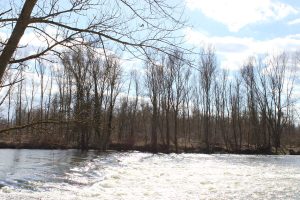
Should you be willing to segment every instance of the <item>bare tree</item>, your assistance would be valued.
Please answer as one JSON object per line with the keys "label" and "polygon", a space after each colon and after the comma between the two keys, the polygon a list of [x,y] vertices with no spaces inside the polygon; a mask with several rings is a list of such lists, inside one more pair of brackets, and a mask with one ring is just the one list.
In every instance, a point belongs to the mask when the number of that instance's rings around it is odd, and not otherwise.
{"label": "bare tree", "polygon": [[158,151],[158,141],[157,143],[158,137],[158,126],[159,110],[158,106],[159,102],[159,94],[161,90],[160,80],[162,80],[160,76],[162,75],[162,70],[163,66],[159,64],[153,64],[156,62],[152,60],[149,60],[146,64],[146,87],[148,88],[150,100],[151,100],[152,108],[151,130],[151,145],[153,153]]}
{"label": "bare tree", "polygon": [[113,129],[113,114],[117,96],[119,95],[121,87],[121,81],[120,83],[121,77],[121,70],[120,65],[118,61],[118,59],[111,57],[107,62],[106,64],[108,69],[108,88],[107,92],[109,101],[108,112],[107,129],[107,133],[104,142],[105,142],[103,145],[103,149],[106,150],[109,144]]}
{"label": "bare tree", "polygon": [[266,142],[266,135],[264,130],[260,127],[258,101],[259,103],[257,96],[257,83],[255,71],[254,66],[255,62],[254,58],[250,58],[247,64],[242,68],[241,75],[245,84],[247,97],[247,111],[249,120],[248,141],[248,145],[250,141],[250,135],[257,149],[261,147],[262,136],[265,144]]}
{"label": "bare tree", "polygon": [[84,57],[84,53],[82,50],[78,50],[79,53],[65,54],[63,58],[63,63],[66,69],[73,79],[75,87],[75,103],[74,101],[75,106],[74,110],[75,114],[75,120],[77,121],[76,126],[75,132],[78,132],[78,141],[81,149],[87,149],[89,140],[90,134],[88,127],[89,119],[89,104],[88,100],[89,94],[91,87],[89,80],[89,76],[88,72],[89,66],[90,68],[89,61]]}
{"label": "bare tree", "polygon": [[216,58],[213,50],[210,46],[207,50],[203,50],[201,54],[199,66],[200,77],[201,85],[203,92],[202,91],[203,97],[204,121],[203,128],[204,126],[204,140],[206,147],[205,147],[207,151],[210,151],[210,147],[211,127],[210,121],[211,116],[212,102],[212,89],[215,77],[216,69]]}
{"label": "bare tree", "polygon": [[227,149],[229,148],[228,143],[229,138],[228,137],[228,130],[227,126],[228,126],[227,120],[226,113],[228,102],[228,98],[226,98],[230,95],[227,95],[228,87],[227,83],[228,81],[228,72],[224,70],[223,70],[219,78],[220,79],[215,85],[215,96],[216,116],[216,128],[218,129],[221,136],[225,145],[226,150]]}
{"label": "bare tree", "polygon": [[239,151],[241,150],[242,142],[243,135],[242,134],[241,125],[242,127],[241,110],[242,99],[241,92],[241,80],[237,76],[234,84],[230,84],[229,100],[231,111],[231,122],[233,135],[234,143],[233,148],[235,151]]}
{"label": "bare tree", "polygon": [[133,81],[134,85],[135,95],[134,95],[135,97],[132,103],[131,108],[131,114],[129,120],[130,118],[130,128],[129,141],[131,146],[134,145],[136,132],[135,128],[136,126],[137,121],[136,117],[138,110],[139,98],[140,92],[139,83],[140,79],[139,81],[138,71],[136,70],[132,70],[130,74],[131,77],[130,77]]}
{"label": "bare tree", "polygon": [[[47,56],[51,53],[60,54],[59,48],[62,46],[71,48],[79,44],[89,44],[95,42],[99,42],[103,49],[108,49],[109,44],[127,51],[133,55],[138,57],[142,54],[146,54],[149,48],[168,53],[170,46],[176,46],[181,43],[180,37],[175,44],[173,32],[182,28],[184,24],[184,20],[182,20],[182,9],[178,6],[173,6],[166,1],[146,0],[141,1],[109,0],[100,1],[94,0],[83,0],[79,1],[67,0],[52,0],[48,1],[26,0],[22,3],[14,0],[4,8],[1,9],[0,16],[0,27],[11,33],[10,37],[1,41],[0,70],[0,80],[2,80],[3,75],[9,64],[24,62],[33,59],[45,59],[54,62],[53,58],[48,59]],[[33,51],[27,51],[25,55],[21,57],[18,52],[23,51],[19,43],[26,30],[35,34],[37,40],[40,40],[43,46]]]}
{"label": "bare tree", "polygon": [[172,99],[174,79],[174,75],[173,64],[174,66],[173,60],[171,56],[169,56],[165,65],[164,76],[163,78],[164,82],[163,87],[164,85],[165,103],[164,101],[165,106],[165,110],[166,126],[166,141],[167,149],[169,152],[170,148],[170,142],[171,138],[170,133],[170,123],[171,115]]}
{"label": "bare tree", "polygon": [[269,63],[268,68],[266,68],[266,71],[268,79],[270,96],[270,101],[268,110],[269,114],[268,120],[273,134],[273,140],[275,149],[277,154],[278,149],[281,145],[281,138],[283,129],[287,122],[287,117],[285,114],[286,109],[288,109],[290,100],[292,94],[293,88],[293,84],[287,84],[287,81],[294,81],[293,74],[292,75],[288,65],[289,61],[288,55],[285,52],[279,55],[272,58]]}
{"label": "bare tree", "polygon": [[171,60],[170,63],[171,70],[173,74],[172,75],[174,80],[173,85],[173,90],[171,94],[171,100],[172,110],[174,114],[174,137],[175,151],[178,152],[178,148],[179,130],[178,132],[179,126],[179,122],[178,124],[180,111],[187,91],[185,89],[185,80],[189,79],[190,73],[190,72],[186,67],[186,63],[183,62],[183,53],[177,50],[175,50],[173,54],[169,59]]}
{"label": "bare tree", "polygon": [[[16,24],[8,41],[4,43],[4,47],[1,53],[0,58],[0,80],[2,85],[2,78],[9,63],[14,53],[17,48],[18,44],[26,29],[30,22],[31,14],[34,7],[37,1],[38,0],[26,0],[18,18],[1,18],[0,22],[2,28],[8,25],[7,22],[16,22]],[[6,15],[13,10],[10,8],[8,9],[3,12],[2,11],[0,16],[2,17]]]}

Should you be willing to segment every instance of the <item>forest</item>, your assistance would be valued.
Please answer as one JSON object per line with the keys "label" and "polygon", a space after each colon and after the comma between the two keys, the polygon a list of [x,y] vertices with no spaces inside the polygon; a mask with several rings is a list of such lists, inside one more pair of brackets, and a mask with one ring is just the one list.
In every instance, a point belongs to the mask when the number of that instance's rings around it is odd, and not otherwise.
{"label": "forest", "polygon": [[[92,0],[70,1],[65,5],[58,0],[47,2],[25,0],[23,5],[13,1],[11,8],[0,13],[0,23],[2,28],[11,33],[6,39],[1,36],[0,75],[1,82],[0,93],[1,132],[0,147],[27,148],[61,148],[96,149],[104,151],[108,149],[123,150],[139,150],[155,152],[233,152],[282,153],[300,146],[300,137],[298,121],[297,85],[299,81],[296,76],[299,64],[299,53],[287,51],[276,54],[250,55],[238,71],[228,71],[220,67],[220,61],[213,46],[199,47],[195,50],[188,49],[174,32],[186,27],[186,23],[176,6],[171,6],[163,1],[143,1],[139,4],[133,1],[105,1],[98,3]],[[24,45],[19,44],[26,30],[31,30],[40,46],[34,48],[29,42]],[[121,56],[126,50],[131,56],[131,61],[139,59],[133,66]]]}
{"label": "forest", "polygon": [[21,81],[2,88],[4,96],[1,100],[2,115],[1,122],[1,145],[5,147],[9,146],[16,147],[102,149],[139,149],[157,152],[177,152],[188,151],[213,152],[218,151],[241,152],[245,150],[255,150],[265,152],[277,151],[282,147],[296,147],[299,143],[299,129],[297,123],[296,101],[293,97],[293,90],[296,79],[295,74],[296,55],[284,53],[274,56],[267,56],[263,58],[250,57],[236,74],[232,75],[227,71],[218,67],[217,58],[212,47],[205,48],[198,54],[196,63],[191,63],[180,50],[174,49],[173,54],[166,55],[158,52],[154,52],[138,66],[129,71],[122,68],[121,59],[112,54],[106,57],[101,56],[96,49],[82,47],[74,51],[66,51],[61,57],[60,64],[53,67],[48,67],[41,62],[35,66],[35,71],[31,73],[25,70],[10,69],[5,77],[18,77]]}

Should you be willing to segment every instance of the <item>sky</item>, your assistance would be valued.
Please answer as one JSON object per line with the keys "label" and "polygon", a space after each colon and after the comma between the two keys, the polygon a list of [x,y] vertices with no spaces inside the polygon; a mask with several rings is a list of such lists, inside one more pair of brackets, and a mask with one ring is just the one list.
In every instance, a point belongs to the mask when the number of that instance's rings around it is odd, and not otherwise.
{"label": "sky", "polygon": [[188,43],[195,46],[211,45],[215,48],[219,61],[220,67],[231,70],[238,70],[246,62],[247,58],[254,55],[277,54],[283,51],[297,51],[300,46],[300,1],[296,0],[185,0],[186,6],[186,14],[192,27],[186,28],[184,31],[185,38]]}
{"label": "sky", "polygon": [[[300,0],[182,0],[186,6],[185,13],[189,26],[183,29],[183,34],[188,45],[191,45],[199,49],[204,46],[211,45],[215,48],[220,67],[234,71],[240,69],[250,56],[265,54],[278,54],[284,51],[293,51],[300,50]],[[44,41],[37,40],[35,33],[27,31],[23,37],[20,44],[23,45],[31,44],[39,48],[46,45]],[[131,61],[127,68],[131,68],[137,65],[137,61]],[[56,32],[50,27],[46,27],[47,33]],[[166,2],[177,4],[179,0],[171,0]],[[6,1],[6,6],[8,0],[0,2],[1,7]],[[3,37],[3,31],[0,31],[0,38]],[[122,57],[126,57],[126,53],[123,53]]]}

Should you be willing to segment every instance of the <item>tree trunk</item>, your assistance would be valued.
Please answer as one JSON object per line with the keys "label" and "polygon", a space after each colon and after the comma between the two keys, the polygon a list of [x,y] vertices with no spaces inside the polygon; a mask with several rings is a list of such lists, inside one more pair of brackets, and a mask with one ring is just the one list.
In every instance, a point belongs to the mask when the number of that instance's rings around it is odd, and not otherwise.
{"label": "tree trunk", "polygon": [[2,83],[2,78],[11,58],[13,54],[17,48],[17,46],[27,27],[30,22],[30,16],[34,7],[36,4],[37,0],[26,0],[23,6],[22,10],[15,26],[11,35],[0,56],[0,83]]}

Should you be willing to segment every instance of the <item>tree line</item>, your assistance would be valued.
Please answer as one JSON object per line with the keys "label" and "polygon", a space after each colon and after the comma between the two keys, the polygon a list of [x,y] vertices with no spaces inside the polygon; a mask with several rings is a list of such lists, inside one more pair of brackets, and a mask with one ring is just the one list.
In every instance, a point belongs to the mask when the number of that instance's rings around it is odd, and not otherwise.
{"label": "tree line", "polygon": [[213,47],[204,48],[197,56],[196,61],[189,61],[186,54],[179,49],[173,49],[172,53],[164,53],[157,51],[148,52],[141,66],[136,66],[135,70],[127,71],[123,69],[124,65],[118,56],[111,54],[102,54],[96,49],[79,46],[73,51],[68,50],[61,54],[59,64],[54,66],[47,66],[42,62],[35,62],[35,73],[30,73],[22,68],[8,70],[4,78],[21,80],[13,84],[1,88],[2,97],[1,104],[2,112],[0,133],[3,135],[1,143],[16,146],[21,145],[55,148],[73,148],[88,149],[93,148],[104,150],[110,148],[133,149],[138,147],[155,152],[162,151],[167,152],[196,151],[213,152],[219,150],[238,152],[246,149],[263,150],[270,153],[273,149],[277,152],[280,147],[287,145],[295,145],[295,138],[299,136],[296,115],[296,105],[293,96],[293,90],[295,86],[295,75],[297,63],[297,56],[287,53],[259,58],[253,57],[248,59],[238,72],[231,74],[227,71],[219,67]]}

